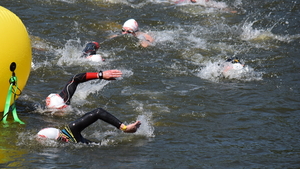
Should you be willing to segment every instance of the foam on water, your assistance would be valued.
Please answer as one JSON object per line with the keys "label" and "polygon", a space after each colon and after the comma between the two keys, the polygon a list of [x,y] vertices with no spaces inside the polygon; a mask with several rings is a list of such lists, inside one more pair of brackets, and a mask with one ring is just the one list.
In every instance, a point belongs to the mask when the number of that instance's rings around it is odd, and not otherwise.
{"label": "foam on water", "polygon": [[242,33],[239,37],[243,40],[250,41],[263,41],[272,40],[276,40],[284,42],[291,42],[291,41],[300,37],[300,34],[292,35],[277,35],[271,32],[273,28],[275,25],[269,28],[260,28],[262,29],[257,28],[253,28],[253,25],[258,21],[247,22],[247,21],[242,25],[241,30],[242,28]]}
{"label": "foam on water", "polygon": [[46,67],[48,66],[52,66],[51,59],[45,58],[44,57],[41,59],[37,57],[35,57],[35,55],[39,55],[40,53],[44,54],[45,53],[52,55],[53,54],[55,50],[53,46],[48,42],[46,40],[42,39],[39,37],[31,35],[30,38],[33,51],[33,55],[32,59],[31,70],[35,71],[36,70],[40,68]]}
{"label": "foam on water", "polygon": [[32,67],[33,71],[41,67],[52,67],[54,63],[56,65],[57,65],[61,67],[78,65],[83,66],[88,66],[97,67],[110,64],[110,62],[114,60],[114,58],[111,58],[112,53],[108,51],[101,48],[101,44],[99,49],[97,52],[105,61],[92,60],[80,57],[85,46],[86,42],[82,42],[79,38],[77,39],[68,39],[64,46],[56,48],[55,48],[43,40],[39,38],[35,38],[33,44],[33,48],[38,50],[36,51],[40,52],[44,52],[49,53],[49,57],[45,58],[41,61],[33,59]]}
{"label": "foam on water", "polygon": [[125,70],[119,69],[121,70],[123,74],[122,77],[121,77],[116,80],[111,81],[105,80],[93,80],[85,82],[83,86],[83,84],[79,84],[76,91],[74,95],[73,94],[72,103],[73,103],[77,105],[89,104],[89,102],[85,99],[91,94],[98,94],[104,87],[105,86],[112,82],[115,82],[119,80],[122,80],[122,78],[126,78],[131,76],[133,73],[133,72],[129,70]]}
{"label": "foam on water", "polygon": [[[67,41],[64,47],[55,48],[47,42],[39,37],[31,36],[32,46],[34,50],[34,55],[37,55],[42,52],[47,54],[50,56],[42,59],[36,59],[36,57],[33,57],[33,59],[31,67],[33,71],[34,71],[40,68],[52,67],[57,65],[63,67],[67,65],[67,66],[76,65],[84,65],[97,66],[107,64],[109,63],[109,61],[103,62],[105,61],[96,62],[85,58],[81,58],[82,51],[84,47],[84,46],[79,45],[82,43],[80,39],[76,39],[76,40],[71,39]],[[102,57],[107,57],[108,53],[101,52],[101,47],[97,53],[100,53]]]}
{"label": "foam on water", "polygon": [[202,5],[202,6],[210,8],[217,8],[219,9],[226,8],[229,6],[224,2],[219,2],[211,0],[209,0],[207,3],[206,0],[197,0],[196,4]]}
{"label": "foam on water", "polygon": [[135,106],[134,110],[135,110],[141,114],[136,118],[141,122],[141,125],[137,132],[134,134],[138,135],[141,135],[147,137],[155,137],[154,132],[154,128],[152,120],[152,112],[149,110],[144,110],[147,109],[143,103],[135,101],[133,101],[130,103],[134,108]]}
{"label": "foam on water", "polygon": [[[140,137],[144,137],[148,138],[155,137],[154,132],[154,128],[152,122],[152,113],[150,112],[142,112],[142,114],[137,117],[136,121],[140,121],[141,125],[137,131],[138,132],[132,133],[124,133],[112,126],[108,125],[109,129],[105,131],[96,131],[98,130],[93,131],[91,135],[88,136],[89,137],[93,137],[97,139],[97,140],[101,140],[101,145],[104,146],[109,146],[113,144],[117,144],[120,142],[124,143],[125,142],[130,142],[135,139]],[[123,121],[123,123],[127,125],[132,122]],[[141,108],[143,107],[138,107]],[[83,136],[86,137],[87,137],[87,136]]]}
{"label": "foam on water", "polygon": [[49,42],[48,42],[45,40],[40,38],[40,37],[32,35],[30,35],[30,37],[32,48],[40,51],[48,51],[53,49],[53,46],[50,45]]}
{"label": "foam on water", "polygon": [[38,104],[35,105],[35,111],[33,112],[40,114],[53,117],[63,116],[74,115],[82,115],[86,113],[85,111],[79,109],[74,106],[71,105],[63,109],[52,109],[46,108],[44,105]]}
{"label": "foam on water", "polygon": [[[70,66],[71,65],[80,65],[84,64],[95,65],[100,65],[107,64],[107,62],[99,61],[101,62],[94,62],[89,60],[85,58],[81,58],[82,51],[84,48],[85,47],[80,45],[81,43],[80,39],[75,40],[71,39],[69,40],[68,40],[64,47],[56,50],[57,54],[57,55],[61,55],[61,56],[58,60],[57,64],[61,66],[66,65]],[[101,46],[100,49],[96,52],[99,53],[101,52]],[[99,55],[103,56],[104,54],[102,53]]]}
{"label": "foam on water", "polygon": [[44,61],[38,62],[37,61],[33,62],[32,62],[31,66],[31,70],[34,71],[40,68],[51,67],[52,65],[52,63],[46,59]]}
{"label": "foam on water", "polygon": [[[178,3],[175,5],[181,7],[180,10],[181,11],[185,13],[196,14],[212,14],[218,12],[226,13],[229,12],[233,13],[237,13],[237,11],[232,9],[224,2],[221,2],[210,0],[207,2],[204,0],[197,0],[197,2],[195,3],[191,3],[190,0],[183,0]],[[237,7],[239,3],[237,2],[235,5],[235,7]]]}
{"label": "foam on water", "polygon": [[141,126],[140,127],[136,133],[138,135],[142,135],[148,137],[155,137],[154,133],[154,129],[151,119],[151,112],[144,112],[144,114],[143,115],[139,115],[137,119],[138,120],[141,122]]}
{"label": "foam on water", "polygon": [[224,78],[229,79],[234,79],[236,80],[247,81],[262,80],[262,77],[263,73],[261,72],[256,72],[254,69],[247,65],[245,65],[243,69],[237,70],[230,70],[225,73],[224,71],[223,73],[223,69],[220,64],[221,63],[225,62],[221,60],[217,61],[219,62],[215,62],[209,61],[205,63],[204,64],[204,65],[196,75],[197,76],[203,79],[212,80],[210,81],[218,82]]}
{"label": "foam on water", "polygon": [[211,0],[209,0],[207,3],[206,0],[198,0],[194,3],[193,3],[189,0],[149,0],[150,2],[157,3],[170,3],[175,4],[175,3],[180,6],[185,5],[199,5],[210,8],[224,8],[228,7],[226,3],[224,2],[219,2]]}

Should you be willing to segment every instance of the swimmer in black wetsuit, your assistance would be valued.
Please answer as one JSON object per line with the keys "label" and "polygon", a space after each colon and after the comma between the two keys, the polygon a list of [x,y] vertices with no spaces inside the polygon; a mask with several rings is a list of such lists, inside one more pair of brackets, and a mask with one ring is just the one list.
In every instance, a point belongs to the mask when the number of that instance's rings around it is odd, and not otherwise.
{"label": "swimmer in black wetsuit", "polygon": [[60,130],[56,128],[45,128],[39,131],[37,135],[38,140],[40,140],[44,138],[53,139],[64,142],[81,143],[89,144],[90,143],[96,143],[84,138],[81,134],[82,131],[87,127],[95,122],[99,119],[104,121],[127,133],[135,133],[141,124],[139,120],[131,124],[127,125],[127,126],[114,116],[108,112],[101,108],[97,108],[97,109],[87,113],[81,117],[65,126],[62,130]]}
{"label": "swimmer in black wetsuit", "polygon": [[63,89],[59,94],[55,94],[53,93],[49,95],[46,99],[46,107],[52,109],[61,109],[66,108],[69,104],[70,106],[70,101],[76,90],[78,85],[81,83],[91,80],[96,79],[115,80],[115,78],[120,77],[121,77],[122,73],[121,71],[117,70],[108,70],[106,71],[81,73],[74,75],[67,83]]}

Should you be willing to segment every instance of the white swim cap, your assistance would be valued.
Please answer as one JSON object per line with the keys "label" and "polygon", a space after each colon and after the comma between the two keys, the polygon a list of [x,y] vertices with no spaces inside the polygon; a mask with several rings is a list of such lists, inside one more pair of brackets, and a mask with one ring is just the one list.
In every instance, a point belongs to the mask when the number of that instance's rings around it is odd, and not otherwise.
{"label": "white swim cap", "polygon": [[58,138],[60,134],[60,130],[56,128],[45,128],[41,130],[40,130],[37,135],[38,135],[38,137],[53,139],[57,139]]}
{"label": "white swim cap", "polygon": [[48,108],[57,109],[61,109],[67,107],[67,106],[62,98],[57,94],[50,94],[46,99],[46,107]]}
{"label": "white swim cap", "polygon": [[123,24],[123,28],[131,29],[136,32],[138,29],[138,24],[134,19],[130,19],[128,20]]}

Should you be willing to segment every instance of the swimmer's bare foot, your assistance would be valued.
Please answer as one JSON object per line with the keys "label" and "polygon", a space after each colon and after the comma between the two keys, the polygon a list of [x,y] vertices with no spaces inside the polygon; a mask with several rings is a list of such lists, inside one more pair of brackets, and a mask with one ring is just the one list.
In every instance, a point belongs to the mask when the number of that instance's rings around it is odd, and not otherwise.
{"label": "swimmer's bare foot", "polygon": [[[125,127],[125,125],[123,124],[121,124],[120,129],[127,133],[132,133],[136,132],[139,127],[140,127],[141,123],[140,121],[136,121],[135,123],[130,124]],[[123,129],[126,128],[125,130]]]}

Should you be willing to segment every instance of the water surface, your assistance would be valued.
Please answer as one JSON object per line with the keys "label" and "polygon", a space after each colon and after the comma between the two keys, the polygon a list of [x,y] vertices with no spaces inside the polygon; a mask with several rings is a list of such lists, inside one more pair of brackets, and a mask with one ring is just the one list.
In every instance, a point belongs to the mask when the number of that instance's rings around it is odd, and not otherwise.
{"label": "water surface", "polygon": [[[228,6],[228,10],[204,7],[199,4],[175,4],[167,1],[151,0],[144,1],[96,0],[1,0],[0,4],[18,15],[26,26],[31,38],[33,50],[33,64],[29,79],[21,97],[17,101],[18,113],[25,125],[10,123],[8,127],[1,124],[1,168],[191,168],[300,168],[299,125],[299,103],[300,99],[299,88],[299,29],[300,1],[290,1],[268,0],[261,1],[225,0],[216,4]],[[124,134],[105,123],[98,121],[82,133],[89,139],[101,142],[101,145],[63,144],[52,141],[41,144],[34,139],[34,135],[42,128],[50,126],[59,127],[98,107],[103,107],[126,123],[141,119],[142,125],[136,134]],[[65,117],[55,117],[45,110],[44,101],[48,94],[60,91],[66,82],[73,74],[90,71],[110,70],[117,69],[123,71],[123,77],[115,81],[91,81],[79,86],[72,100],[72,108]],[[155,38],[155,43],[146,49],[139,46],[137,39],[129,36],[121,36],[111,39],[107,37],[119,33],[124,22],[131,18],[137,19],[141,31],[147,32]],[[92,40],[101,42],[99,53],[107,60],[102,63],[92,63],[78,57],[86,42]],[[239,57],[246,67],[242,71],[232,72],[226,77],[220,75],[219,66],[227,57]]]}

